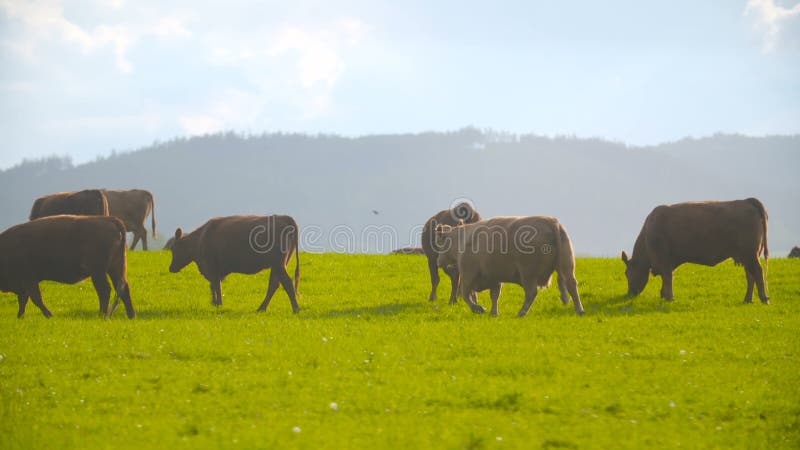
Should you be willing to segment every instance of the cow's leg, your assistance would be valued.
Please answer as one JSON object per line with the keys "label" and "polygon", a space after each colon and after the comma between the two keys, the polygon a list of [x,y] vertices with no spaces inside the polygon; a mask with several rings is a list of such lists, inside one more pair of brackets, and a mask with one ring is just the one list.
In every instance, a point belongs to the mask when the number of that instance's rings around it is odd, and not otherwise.
{"label": "cow's leg", "polygon": [[133,238],[132,242],[130,246],[130,250],[134,250],[135,246],[136,246],[140,239],[139,233],[135,230],[130,230],[133,234]]}
{"label": "cow's leg", "polygon": [[754,257],[745,264],[746,269],[750,271],[755,282],[761,302],[765,304],[769,304],[769,298],[766,292],[765,284],[763,275],[763,271],[758,258]]}
{"label": "cow's leg", "polygon": [[263,302],[257,310],[262,312],[265,311],[271,300],[273,296],[277,290],[280,284],[280,278],[276,270],[271,270],[270,275],[268,289],[265,298]]}
{"label": "cow's leg", "polygon": [[22,318],[25,312],[26,306],[28,302],[29,298],[28,294],[26,293],[20,293],[22,294],[18,294],[18,301],[19,305],[18,318]]}
{"label": "cow's leg", "polygon": [[752,303],[753,294],[755,283],[755,279],[752,274],[750,270],[745,266],[744,268],[746,276],[747,282],[747,289],[746,294],[744,299],[744,303]]}
{"label": "cow's leg", "polygon": [[135,311],[132,302],[129,285],[125,276],[125,267],[121,264],[113,264],[107,271],[116,292],[115,302],[111,306],[107,314],[107,318],[112,316],[117,307],[121,298],[126,310],[126,314],[129,319],[133,319],[135,316]]}
{"label": "cow's leg", "polygon": [[106,273],[95,275],[92,276],[92,281],[98,296],[100,310],[100,314],[107,317],[110,315],[109,304],[110,295],[111,291],[111,287],[108,281]]}
{"label": "cow's leg", "polygon": [[460,276],[456,267],[450,269],[445,269],[445,273],[449,276],[451,283],[451,292],[449,302],[449,304],[456,304],[458,297],[458,289],[460,281]]}
{"label": "cow's leg", "polygon": [[499,316],[499,312],[498,303],[501,291],[502,284],[498,283],[496,286],[490,289],[490,296],[492,303],[491,316]]}
{"label": "cow's leg", "polygon": [[218,279],[214,279],[210,281],[211,292],[212,294],[212,304],[215,306],[221,306],[222,304],[221,281]]}
{"label": "cow's leg", "polygon": [[557,275],[557,280],[558,286],[560,293],[560,298],[563,304],[566,305],[569,303],[568,291],[565,279],[559,271]]}
{"label": "cow's leg", "polygon": [[473,313],[480,314],[485,313],[485,310],[481,305],[477,303],[477,295],[475,294],[474,277],[468,274],[460,273],[461,277],[460,288],[462,297],[471,309]]}
{"label": "cow's leg", "polygon": [[519,312],[518,313],[518,317],[525,317],[533,304],[538,292],[535,280],[532,282],[528,283],[524,286],[525,296],[525,300]]}
{"label": "cow's leg", "polygon": [[143,250],[146,251],[148,250],[147,241],[147,231],[145,227],[141,227],[140,232],[142,243]]}
{"label": "cow's leg", "polygon": [[438,271],[437,257],[436,253],[431,255],[426,255],[430,274],[432,288],[429,297],[429,301],[434,301],[437,297],[437,290],[440,279]]}
{"label": "cow's leg", "polygon": [[33,303],[40,309],[45,317],[49,318],[53,315],[44,304],[42,299],[41,294],[38,284],[34,284],[27,290]]}
{"label": "cow's leg", "polygon": [[661,295],[662,299],[669,301],[673,301],[673,270],[669,268],[661,271],[662,282]]}
{"label": "cow's leg", "polygon": [[[564,278],[564,282],[566,285],[566,289],[569,293],[572,299],[574,305],[574,309],[577,315],[582,315],[586,313],[582,305],[578,291],[577,281],[574,274],[570,274]],[[567,301],[565,304],[569,303]]]}
{"label": "cow's leg", "polygon": [[286,270],[285,266],[278,264],[280,265],[270,270],[274,271],[278,271],[280,282],[283,287],[286,291],[290,299],[291,304],[294,312],[296,314],[300,312],[300,308],[298,303],[296,299],[296,292],[291,278]]}

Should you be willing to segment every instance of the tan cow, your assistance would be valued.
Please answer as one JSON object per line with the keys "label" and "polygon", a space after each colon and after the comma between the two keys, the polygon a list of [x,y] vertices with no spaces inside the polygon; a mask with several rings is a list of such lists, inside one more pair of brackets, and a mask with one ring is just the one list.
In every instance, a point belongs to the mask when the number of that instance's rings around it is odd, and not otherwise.
{"label": "tan cow", "polygon": [[451,293],[449,303],[453,304],[457,302],[458,288],[458,281],[459,277],[455,266],[444,267],[437,265],[437,260],[439,253],[435,239],[435,230],[438,225],[444,225],[455,226],[461,223],[473,223],[482,219],[481,215],[467,202],[457,204],[453,209],[446,209],[439,212],[427,220],[423,227],[421,243],[422,250],[426,257],[432,285],[429,300],[434,301],[437,297],[437,288],[440,281],[439,270],[440,266],[451,280]]}
{"label": "tan cow", "polygon": [[585,314],[579,295],[574,273],[575,263],[571,241],[565,229],[556,219],[551,217],[530,216],[526,217],[498,217],[466,225],[453,227],[439,225],[436,231],[436,243],[439,250],[438,264],[443,267],[455,267],[460,274],[460,293],[475,314],[485,312],[484,308],[477,304],[475,292],[489,289],[492,302],[491,315],[499,315],[498,302],[502,283],[509,282],[522,286],[525,291],[525,301],[517,316],[523,317],[527,314],[536,297],[539,287],[548,287],[553,271],[557,272],[562,303],[569,304],[568,292],[572,298],[576,314]]}
{"label": "tan cow", "polygon": [[129,190],[114,190],[104,189],[103,193],[107,196],[109,210],[109,214],[120,218],[124,223],[127,230],[133,233],[134,237],[130,247],[132,251],[141,238],[143,250],[147,251],[147,231],[145,225],[145,221],[148,215],[151,215],[151,226],[153,238],[156,239],[156,225],[154,199],[152,193],[146,190],[135,189]]}
{"label": "tan cow", "polygon": [[83,215],[109,215],[108,203],[106,198],[102,191],[95,189],[89,189],[75,192],[62,192],[43,196],[36,199],[33,205],[29,216],[29,220],[50,216],[66,214]]}
{"label": "tan cow", "polygon": [[125,228],[122,222],[114,217],[101,217],[61,215],[37,219],[9,228],[0,235],[0,290],[17,294],[19,305],[18,318],[23,316],[29,297],[47,318],[53,316],[42,301],[39,283],[44,280],[73,284],[91,277],[99,298],[100,312],[108,317],[113,313],[114,308],[108,308],[111,289],[107,276],[110,277],[117,295],[123,300],[128,318],[134,318],[135,314],[126,275],[127,268],[125,238]]}
{"label": "tan cow", "polygon": [[[194,261],[200,272],[210,283],[212,294],[212,302],[216,307],[222,304],[221,282],[230,273],[255,274],[267,268],[271,269],[267,294],[258,311],[265,311],[280,283],[286,291],[296,314],[300,309],[295,297],[300,275],[299,250],[299,227],[292,217],[283,215],[261,216],[233,216],[213,218],[189,234],[184,235],[180,227],[176,230],[172,247],[172,260],[169,271],[175,273]],[[294,252],[296,257],[296,264],[294,286],[286,268]]]}
{"label": "tan cow", "polygon": [[747,282],[747,290],[744,301],[748,303],[752,302],[754,283],[758,288],[759,297],[764,304],[769,303],[762,268],[759,260],[762,250],[768,264],[767,228],[768,216],[763,204],[754,197],[743,200],[691,202],[657,206],[647,217],[640,233],[636,240],[631,258],[623,251],[621,257],[626,266],[626,275],[628,282],[628,296],[633,297],[644,291],[650,274],[662,277],[661,297],[666,300],[673,300],[673,271],[684,262],[713,266],[729,258],[733,259],[736,264],[744,266]]}

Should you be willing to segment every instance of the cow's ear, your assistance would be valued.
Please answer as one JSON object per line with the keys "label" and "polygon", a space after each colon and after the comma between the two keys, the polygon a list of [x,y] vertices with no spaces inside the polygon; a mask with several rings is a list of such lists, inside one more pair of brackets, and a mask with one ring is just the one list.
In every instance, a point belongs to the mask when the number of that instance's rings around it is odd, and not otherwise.
{"label": "cow's ear", "polygon": [[181,228],[177,228],[175,232],[175,236],[174,236],[176,240],[178,240],[182,237],[183,233]]}
{"label": "cow's ear", "polygon": [[629,263],[629,259],[628,256],[625,251],[622,251],[621,255],[621,259],[626,265]]}

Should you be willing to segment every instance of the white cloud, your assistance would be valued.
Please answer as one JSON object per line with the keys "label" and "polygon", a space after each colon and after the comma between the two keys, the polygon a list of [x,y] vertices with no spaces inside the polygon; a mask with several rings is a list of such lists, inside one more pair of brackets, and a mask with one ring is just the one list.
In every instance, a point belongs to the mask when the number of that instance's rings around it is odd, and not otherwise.
{"label": "white cloud", "polygon": [[774,50],[778,44],[782,30],[788,23],[800,17],[800,3],[796,4],[790,8],[784,7],[775,3],[775,0],[748,0],[744,13],[745,16],[753,16],[755,25],[758,30],[763,33],[762,40],[762,47],[764,52],[770,52]]}
{"label": "white cloud", "polygon": [[[32,60],[38,47],[55,42],[66,42],[75,46],[86,55],[106,49],[113,51],[116,68],[124,74],[133,71],[133,64],[127,56],[129,50],[143,37],[152,36],[161,39],[186,38],[192,36],[183,21],[173,17],[165,17],[145,18],[145,23],[130,22],[125,24],[100,24],[92,28],[82,27],[66,18],[61,0],[43,0],[30,2],[9,0],[0,0],[0,10],[4,10],[9,17],[23,25],[26,32],[24,36],[19,36],[14,40],[6,40],[3,45]],[[101,2],[101,6],[115,10],[121,9],[125,6],[123,1]]]}

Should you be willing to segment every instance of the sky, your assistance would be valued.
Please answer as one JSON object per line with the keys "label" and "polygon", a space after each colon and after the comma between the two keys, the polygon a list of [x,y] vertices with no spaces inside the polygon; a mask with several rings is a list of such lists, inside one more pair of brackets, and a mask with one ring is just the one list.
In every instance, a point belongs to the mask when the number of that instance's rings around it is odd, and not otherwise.
{"label": "sky", "polygon": [[682,1],[429,1],[270,1],[230,0],[222,2],[118,0],[44,1],[0,0],[0,168],[48,155],[70,155],[77,164],[115,151],[127,151],[174,138],[233,130],[244,134],[283,131],[356,135],[451,130],[472,126],[522,133],[604,138],[640,146],[723,132],[757,135],[800,133],[800,1],[762,0]]}

